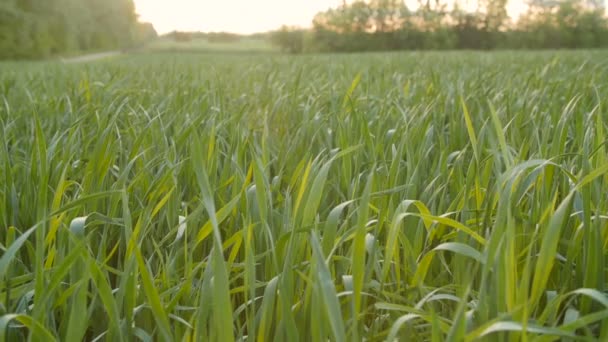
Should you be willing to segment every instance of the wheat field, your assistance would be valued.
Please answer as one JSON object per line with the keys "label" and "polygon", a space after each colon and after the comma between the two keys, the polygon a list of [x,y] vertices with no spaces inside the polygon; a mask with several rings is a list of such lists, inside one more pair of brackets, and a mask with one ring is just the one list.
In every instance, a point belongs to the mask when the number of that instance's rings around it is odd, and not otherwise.
{"label": "wheat field", "polygon": [[608,51],[390,53],[294,56],[209,54],[134,54],[103,61],[66,65],[54,62],[2,63],[0,69],[0,341],[232,341],[397,341],[608,341],[608,151],[607,147]]}

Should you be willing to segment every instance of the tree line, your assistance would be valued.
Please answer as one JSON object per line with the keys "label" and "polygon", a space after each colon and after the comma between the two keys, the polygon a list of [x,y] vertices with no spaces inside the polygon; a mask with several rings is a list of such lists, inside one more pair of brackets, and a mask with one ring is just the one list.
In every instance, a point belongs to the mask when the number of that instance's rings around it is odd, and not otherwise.
{"label": "tree line", "polygon": [[196,31],[192,32],[184,31],[173,31],[168,33],[161,36],[179,42],[188,42],[194,40],[206,40],[211,43],[229,43],[238,42],[245,38],[253,37],[261,34],[248,35],[244,35],[228,32],[221,31],[219,32],[204,32]]}
{"label": "tree line", "polygon": [[444,49],[508,49],[543,48],[548,49],[571,48],[595,48],[608,46],[608,20],[602,7],[590,0],[531,0],[527,10],[516,22],[509,18],[506,7],[507,0],[479,0],[477,10],[467,12],[457,1],[448,9],[448,3],[440,0],[419,0],[419,4],[415,10],[408,8],[403,0],[358,0],[318,14],[314,17],[312,30],[284,27],[272,35],[272,41],[285,51],[293,53],[308,52],[352,52],[356,51]]}
{"label": "tree line", "polygon": [[55,55],[98,50],[124,49],[156,36],[156,32],[151,24],[138,22],[134,4],[132,0],[1,0],[0,5],[0,59],[44,58]]}

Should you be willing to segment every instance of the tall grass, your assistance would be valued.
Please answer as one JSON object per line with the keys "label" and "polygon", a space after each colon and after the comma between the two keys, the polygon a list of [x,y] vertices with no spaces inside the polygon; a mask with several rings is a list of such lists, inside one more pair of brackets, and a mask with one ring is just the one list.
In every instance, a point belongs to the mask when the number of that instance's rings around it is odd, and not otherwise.
{"label": "tall grass", "polygon": [[134,56],[94,64],[64,65],[46,63],[0,65],[0,249],[0,339],[125,341],[282,340],[542,341],[608,339],[608,296],[606,292],[608,233],[606,114],[608,67],[606,52],[491,53],[419,53],[285,57],[212,55],[200,56]]}

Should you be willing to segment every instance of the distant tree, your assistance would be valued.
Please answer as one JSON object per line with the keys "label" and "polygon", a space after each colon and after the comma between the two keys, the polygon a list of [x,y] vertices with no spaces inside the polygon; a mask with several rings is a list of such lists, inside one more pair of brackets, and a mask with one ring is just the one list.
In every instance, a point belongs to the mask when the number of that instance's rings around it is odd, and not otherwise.
{"label": "distant tree", "polygon": [[484,28],[490,32],[496,32],[501,30],[506,29],[507,20],[509,17],[507,12],[506,5],[508,0],[480,0],[481,9],[482,11]]}
{"label": "distant tree", "polygon": [[136,29],[135,38],[137,45],[141,45],[152,40],[157,39],[158,35],[154,27],[151,23],[143,22],[137,23]]}
{"label": "distant tree", "polygon": [[0,3],[0,58],[6,59],[19,57],[20,50],[21,36],[18,31],[18,28],[23,26],[23,14],[16,7],[13,2],[8,1],[6,2]]}
{"label": "distant tree", "polygon": [[193,34],[188,32],[172,31],[174,32],[169,33],[167,36],[177,42],[187,42],[192,41],[193,38]]}
{"label": "distant tree", "polygon": [[608,46],[607,20],[601,7],[588,5],[589,0],[532,0],[529,11],[514,25],[510,23],[506,7],[507,0],[480,0],[477,11],[473,12],[462,10],[457,0],[450,12],[447,8],[448,0],[419,0],[416,11],[410,11],[401,0],[357,0],[353,2],[343,2],[340,6],[317,14],[313,20],[313,28],[305,43],[303,50],[323,51],[356,51],[414,49],[454,49],[533,48],[571,48]]}
{"label": "distant tree", "polygon": [[284,51],[290,53],[299,53],[303,52],[304,47],[305,31],[301,29],[287,26],[283,26],[281,29],[272,33],[270,38],[272,43],[278,46]]}
{"label": "distant tree", "polygon": [[579,0],[563,0],[551,2],[532,2],[528,11],[520,20],[518,25],[519,35],[519,42],[526,47],[561,48],[594,48],[608,46],[608,21],[605,16],[603,10]]}
{"label": "distant tree", "polygon": [[484,48],[484,44],[487,39],[487,32],[484,26],[483,19],[475,13],[471,13],[461,10],[457,3],[452,12],[451,15],[454,21],[453,29],[455,33],[458,47],[464,49],[480,49]]}
{"label": "distant tree", "polygon": [[237,34],[226,32],[212,32],[205,35],[207,36],[207,40],[212,43],[224,43],[237,42],[241,40],[241,36]]}
{"label": "distant tree", "polygon": [[486,48],[494,48],[498,46],[501,39],[503,39],[503,33],[507,28],[508,13],[507,12],[506,5],[508,0],[480,0],[481,9],[481,13],[479,14],[482,18],[482,25],[480,28],[482,39],[481,47]]}
{"label": "distant tree", "polygon": [[132,45],[138,39],[139,29],[134,5],[132,0],[1,0],[0,5],[0,58],[39,58],[52,55],[80,51],[122,48]]}

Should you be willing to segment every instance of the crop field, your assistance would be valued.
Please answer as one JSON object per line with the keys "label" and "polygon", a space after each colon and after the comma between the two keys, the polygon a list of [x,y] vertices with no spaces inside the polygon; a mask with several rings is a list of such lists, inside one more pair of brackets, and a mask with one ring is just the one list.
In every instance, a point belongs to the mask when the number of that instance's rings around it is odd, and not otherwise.
{"label": "crop field", "polygon": [[143,50],[154,53],[166,52],[167,53],[173,52],[207,53],[223,53],[238,54],[236,53],[250,54],[280,52],[276,47],[267,41],[262,39],[247,38],[243,38],[239,41],[233,42],[210,42],[205,39],[196,39],[186,42],[176,42],[175,40],[167,38],[161,38],[149,43]]}
{"label": "crop field", "polygon": [[213,54],[140,54],[80,64],[48,62],[0,63],[0,341],[232,341],[558,341],[608,341],[608,51],[567,52],[444,52],[284,56]]}

